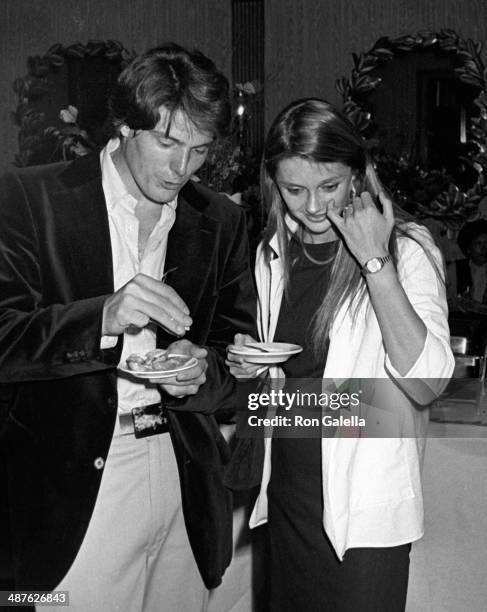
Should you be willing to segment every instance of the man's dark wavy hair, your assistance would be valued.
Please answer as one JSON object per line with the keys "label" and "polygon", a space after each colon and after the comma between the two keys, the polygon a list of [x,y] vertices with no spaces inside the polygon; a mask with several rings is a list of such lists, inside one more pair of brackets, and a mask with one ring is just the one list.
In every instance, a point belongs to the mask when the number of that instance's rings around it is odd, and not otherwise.
{"label": "man's dark wavy hair", "polygon": [[112,131],[115,135],[123,124],[134,130],[149,130],[154,128],[159,120],[159,109],[162,105],[169,110],[168,132],[175,112],[180,111],[186,115],[199,130],[213,134],[217,138],[225,136],[229,130],[231,118],[231,111],[228,80],[216,67],[214,63],[199,51],[189,51],[174,43],[168,43],[152,49],[134,59],[122,72],[110,98],[110,116]]}

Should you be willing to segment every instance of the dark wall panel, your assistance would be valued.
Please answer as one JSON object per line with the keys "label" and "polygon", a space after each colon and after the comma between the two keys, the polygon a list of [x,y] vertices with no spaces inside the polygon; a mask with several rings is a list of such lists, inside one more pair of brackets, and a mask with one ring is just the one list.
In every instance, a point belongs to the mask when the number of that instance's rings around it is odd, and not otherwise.
{"label": "dark wall panel", "polygon": [[293,99],[310,96],[324,97],[333,103],[339,101],[334,86],[335,79],[344,75],[349,76],[352,66],[352,52],[359,53],[369,49],[378,38],[385,35],[394,38],[404,34],[414,34],[421,30],[448,28],[454,29],[465,38],[486,42],[487,36],[487,2],[483,0],[369,0],[365,2],[361,0],[265,0],[266,24],[265,50],[266,66],[266,126],[270,123],[275,114]]}

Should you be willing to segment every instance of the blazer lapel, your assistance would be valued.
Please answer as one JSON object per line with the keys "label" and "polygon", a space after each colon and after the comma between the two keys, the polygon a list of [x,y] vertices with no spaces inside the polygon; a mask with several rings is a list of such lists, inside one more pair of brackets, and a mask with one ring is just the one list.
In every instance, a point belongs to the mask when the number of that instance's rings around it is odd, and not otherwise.
{"label": "blazer lapel", "polygon": [[73,162],[61,176],[65,188],[54,195],[53,209],[62,208],[61,220],[65,218],[62,241],[64,255],[70,258],[70,281],[73,291],[80,297],[91,297],[113,293],[114,288],[112,256],[107,212],[101,178],[101,170],[98,156],[82,158]]}
{"label": "blazer lapel", "polygon": [[166,258],[165,269],[178,268],[168,275],[168,282],[185,301],[191,312],[195,311],[203,295],[212,293],[218,289],[212,286],[210,278],[210,272],[214,272],[217,263],[215,259],[216,249],[219,242],[220,225],[218,221],[204,214],[206,203],[192,185],[188,185],[180,192],[175,223],[169,234]]}

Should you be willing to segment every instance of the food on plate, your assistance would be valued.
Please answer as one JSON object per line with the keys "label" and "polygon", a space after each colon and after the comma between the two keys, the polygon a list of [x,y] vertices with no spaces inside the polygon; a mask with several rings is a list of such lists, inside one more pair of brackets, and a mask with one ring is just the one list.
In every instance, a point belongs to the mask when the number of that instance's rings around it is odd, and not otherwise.
{"label": "food on plate", "polygon": [[188,363],[193,358],[190,356],[169,354],[166,350],[160,349],[157,349],[150,351],[144,355],[135,353],[130,355],[126,360],[127,366],[130,370],[139,372],[144,371],[164,371],[177,369]]}

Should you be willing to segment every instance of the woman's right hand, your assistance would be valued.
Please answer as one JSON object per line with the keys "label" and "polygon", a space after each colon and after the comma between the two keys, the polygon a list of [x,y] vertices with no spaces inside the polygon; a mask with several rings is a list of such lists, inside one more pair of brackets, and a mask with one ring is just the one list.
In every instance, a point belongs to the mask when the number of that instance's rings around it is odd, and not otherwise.
{"label": "woman's right hand", "polygon": [[234,343],[227,347],[227,358],[225,362],[233,376],[237,378],[255,378],[268,368],[260,364],[250,363],[243,357],[229,351],[233,346],[242,346],[250,342],[258,342],[253,337],[247,334],[236,333],[234,337]]}

